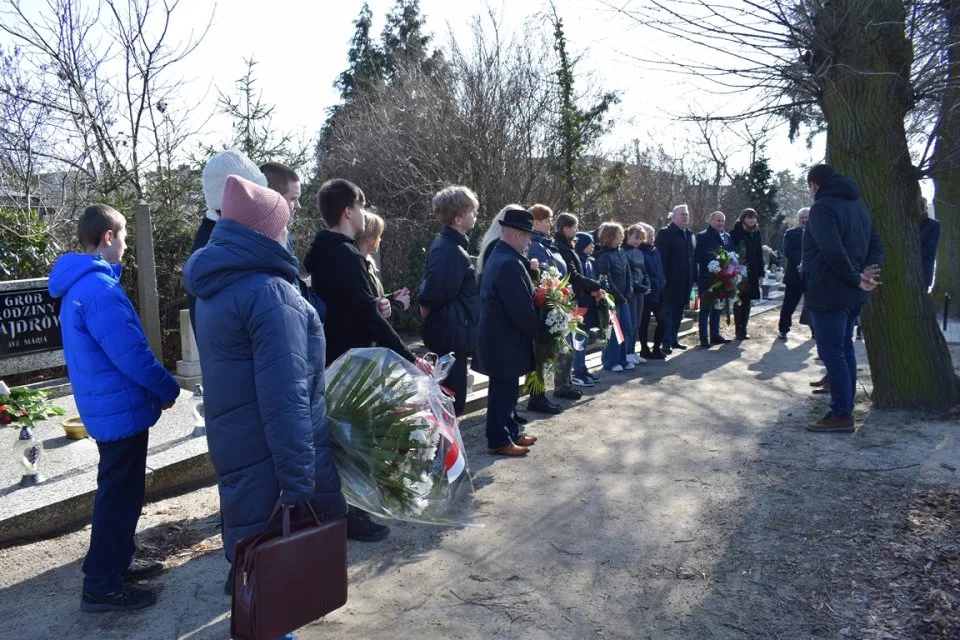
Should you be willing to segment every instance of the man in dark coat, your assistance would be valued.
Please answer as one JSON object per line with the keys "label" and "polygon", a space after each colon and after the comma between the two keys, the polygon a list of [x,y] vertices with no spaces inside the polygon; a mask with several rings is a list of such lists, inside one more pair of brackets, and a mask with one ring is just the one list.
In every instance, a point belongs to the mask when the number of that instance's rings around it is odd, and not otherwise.
{"label": "man in dark coat", "polygon": [[[389,301],[378,297],[368,276],[366,260],[354,240],[365,228],[364,193],[351,182],[339,178],[324,182],[317,196],[318,209],[329,229],[318,232],[304,260],[304,266],[311,274],[311,285],[326,307],[327,313],[324,327],[326,335],[326,362],[328,366],[349,349],[378,346],[390,349],[411,362],[416,360],[383,314],[391,307]],[[371,521],[365,511],[351,508],[348,514],[348,538],[360,541],[378,541],[389,535],[389,528]]]}
{"label": "man in dark coat", "polygon": [[859,316],[862,305],[869,301],[872,292],[879,283],[880,264],[883,259],[883,247],[867,208],[861,199],[859,187],[850,179],[838,174],[827,164],[814,166],[808,173],[807,179],[814,202],[803,238],[802,268],[806,302],[815,330],[818,353],[826,368],[831,394],[830,410],[825,417],[808,425],[809,430],[819,432],[855,432],[853,412],[856,383],[856,360],[852,339],[855,323]]}
{"label": "man in dark coat", "polygon": [[454,408],[457,416],[461,415],[466,404],[468,373],[468,359],[475,351],[477,326],[480,316],[480,302],[477,272],[467,252],[468,242],[465,234],[475,226],[479,202],[471,190],[462,186],[451,186],[436,194],[432,202],[434,213],[445,226],[430,246],[424,275],[420,284],[418,299],[424,321],[421,332],[426,347],[440,356],[453,352],[457,360],[442,385],[454,392]]}
{"label": "man in dark coat", "polygon": [[[802,247],[802,239],[805,227],[809,219],[810,207],[804,207],[797,212],[797,226],[787,230],[783,235],[782,246],[784,261],[784,270],[783,283],[786,287],[781,309],[778,330],[778,337],[785,341],[792,325],[792,317],[798,305],[803,294],[803,284],[801,271]],[[806,314],[804,310],[801,314],[801,323],[804,323]]]}
{"label": "man in dark coat", "polygon": [[502,227],[501,236],[484,267],[481,285],[481,309],[478,350],[481,355],[482,370],[489,376],[488,401],[486,431],[489,452],[497,455],[522,456],[529,452],[529,446],[536,442],[536,437],[522,434],[520,426],[513,417],[519,395],[518,379],[534,369],[533,341],[538,338],[543,330],[539,316],[534,307],[534,287],[528,272],[529,264],[523,254],[529,245],[533,231],[533,215],[518,207],[506,210],[500,223]]}
{"label": "man in dark coat", "polygon": [[660,253],[664,269],[665,282],[662,294],[665,325],[662,353],[669,355],[674,347],[683,350],[687,348],[678,342],[678,334],[684,310],[689,302],[691,288],[695,280],[696,274],[694,258],[695,235],[688,229],[690,217],[687,205],[683,204],[673,208],[671,223],[658,231],[655,244]]}
{"label": "man in dark coat", "polygon": [[720,310],[709,300],[703,297],[714,281],[715,275],[709,271],[709,263],[715,259],[718,250],[734,251],[729,234],[724,230],[725,216],[721,211],[713,211],[708,218],[708,227],[697,234],[695,256],[698,275],[698,291],[701,297],[699,315],[699,343],[701,348],[708,348],[712,345],[723,344],[731,342],[720,334]]}
{"label": "man in dark coat", "polygon": [[923,280],[927,289],[933,285],[934,273],[934,269],[941,232],[941,223],[927,215],[921,223],[919,231]]}

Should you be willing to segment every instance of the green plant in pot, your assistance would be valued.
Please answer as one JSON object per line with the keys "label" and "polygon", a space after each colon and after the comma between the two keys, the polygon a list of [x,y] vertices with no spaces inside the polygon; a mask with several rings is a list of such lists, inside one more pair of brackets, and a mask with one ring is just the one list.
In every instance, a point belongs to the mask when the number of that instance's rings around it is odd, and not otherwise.
{"label": "green plant in pot", "polygon": [[32,390],[21,387],[10,388],[0,380],[0,425],[12,425],[20,429],[19,436],[14,445],[14,453],[24,472],[20,486],[29,486],[41,483],[42,477],[37,469],[42,452],[42,442],[33,435],[32,428],[37,421],[51,417],[64,415],[64,409],[46,401],[47,394],[39,390]]}

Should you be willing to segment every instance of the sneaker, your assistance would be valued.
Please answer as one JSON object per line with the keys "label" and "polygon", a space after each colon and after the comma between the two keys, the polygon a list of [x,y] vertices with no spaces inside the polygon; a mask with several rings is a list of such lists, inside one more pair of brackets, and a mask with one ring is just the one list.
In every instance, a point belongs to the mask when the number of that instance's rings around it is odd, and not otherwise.
{"label": "sneaker", "polygon": [[626,357],[628,363],[637,364],[641,363],[640,362],[639,356],[635,354],[628,354]]}
{"label": "sneaker", "polygon": [[787,332],[785,331],[779,331],[777,337],[781,340],[786,341],[787,339]]}
{"label": "sneaker", "polygon": [[856,431],[855,423],[852,416],[847,416],[843,417],[834,415],[829,411],[822,419],[808,424],[806,429],[812,432],[835,433],[852,433]]}
{"label": "sneaker", "polygon": [[83,593],[81,603],[81,611],[90,612],[131,611],[145,608],[154,605],[158,599],[154,590],[131,587],[124,584],[119,590],[99,596]]}
{"label": "sneaker", "polygon": [[632,370],[636,368],[636,365],[632,362],[628,361],[623,367],[624,370]]}
{"label": "sneaker", "polygon": [[600,382],[601,378],[600,376],[594,373],[589,373],[588,372],[587,377],[595,383],[596,383]]}
{"label": "sneaker", "polygon": [[574,389],[567,389],[569,390],[554,391],[554,397],[562,399],[574,400],[578,400],[582,398],[583,394],[581,391]]}
{"label": "sneaker", "polygon": [[127,570],[122,573],[122,576],[125,581],[132,581],[145,580],[160,575],[164,570],[164,565],[160,562],[141,559],[135,559]]}
{"label": "sneaker", "polygon": [[586,377],[574,376],[572,379],[573,386],[580,387],[591,387],[595,384],[592,379]]}
{"label": "sneaker", "polygon": [[609,369],[611,372],[618,373],[624,371],[624,367],[618,364],[613,366],[613,367]]}
{"label": "sneaker", "polygon": [[390,531],[388,526],[378,524],[371,520],[370,515],[366,512],[359,509],[349,509],[347,516],[347,539],[352,540],[366,542],[374,542],[382,540],[389,535]]}
{"label": "sneaker", "polygon": [[648,361],[643,357],[639,356],[635,356],[635,359],[634,364],[644,364]]}

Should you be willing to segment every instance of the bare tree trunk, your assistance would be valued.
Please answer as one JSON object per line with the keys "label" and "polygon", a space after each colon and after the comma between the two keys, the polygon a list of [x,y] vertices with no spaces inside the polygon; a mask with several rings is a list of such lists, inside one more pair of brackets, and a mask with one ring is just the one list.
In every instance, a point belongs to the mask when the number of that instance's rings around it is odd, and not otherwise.
{"label": "bare tree trunk", "polygon": [[916,224],[908,213],[917,211],[920,196],[919,185],[908,151],[904,122],[911,95],[909,76],[913,52],[905,33],[905,10],[903,0],[852,0],[824,3],[815,30],[815,56],[824,62],[820,101],[827,123],[827,159],[836,169],[857,181],[885,246],[882,285],[864,309],[863,324],[874,388],[873,403],[881,409],[942,409],[960,402],[960,387],[946,343],[936,323],[934,305],[921,283],[919,241]]}
{"label": "bare tree trunk", "polygon": [[936,215],[941,224],[941,235],[938,252],[934,293],[935,304],[943,300],[944,294],[949,292],[955,300],[951,307],[953,316],[960,317],[960,0],[942,0],[947,12],[948,26],[945,86],[937,128],[936,145],[932,161],[933,170],[931,175],[935,188],[934,203]]}

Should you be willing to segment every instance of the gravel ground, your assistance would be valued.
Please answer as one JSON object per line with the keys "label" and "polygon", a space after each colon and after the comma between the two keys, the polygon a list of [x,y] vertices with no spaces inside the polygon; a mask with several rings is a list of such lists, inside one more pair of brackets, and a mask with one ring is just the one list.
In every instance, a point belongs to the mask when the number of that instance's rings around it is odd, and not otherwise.
{"label": "gravel ground", "polygon": [[[527,430],[542,437],[527,460],[498,458],[485,454],[482,413],[461,424],[476,488],[475,509],[485,528],[449,529],[397,524],[386,542],[349,546],[350,596],[347,606],[297,633],[299,638],[685,638],[960,638],[960,536],[957,422],[871,409],[866,395],[871,388],[864,365],[857,434],[810,434],[803,425],[826,411],[825,401],[811,396],[808,382],[822,375],[809,336],[802,327],[785,343],[775,340],[775,313],[754,318],[753,340],[703,351],[692,349],[666,362],[649,362],[630,374],[611,374],[559,417],[533,422]],[[163,590],[158,606],[137,613],[92,615],[79,613],[80,563],[90,534],[83,530],[0,550],[0,615],[9,638],[224,638],[229,636],[229,600],[220,592],[227,567],[220,551],[216,490],[207,487],[145,506],[139,541],[146,554],[165,560],[169,570],[155,583]]]}

